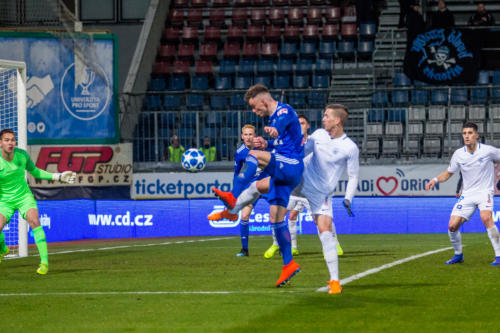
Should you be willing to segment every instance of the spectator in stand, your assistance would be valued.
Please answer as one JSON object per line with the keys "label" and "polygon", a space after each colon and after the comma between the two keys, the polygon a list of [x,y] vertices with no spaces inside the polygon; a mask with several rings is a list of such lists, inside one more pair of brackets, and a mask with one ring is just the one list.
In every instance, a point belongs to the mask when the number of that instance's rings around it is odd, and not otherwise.
{"label": "spectator in stand", "polygon": [[486,9],[484,3],[478,3],[477,10],[475,14],[474,14],[469,18],[468,25],[473,26],[491,26],[495,25],[495,20],[492,14],[488,13]]}
{"label": "spectator in stand", "polygon": [[454,16],[452,12],[447,8],[444,0],[439,0],[438,5],[438,9],[431,17],[431,21],[430,28],[432,29],[451,28],[455,26]]}
{"label": "spectator in stand", "polygon": [[414,39],[420,34],[426,32],[426,25],[422,15],[420,12],[420,6],[417,0],[412,5],[410,10],[407,16],[407,22],[406,20],[407,26],[407,53],[410,49]]}
{"label": "spectator in stand", "polygon": [[398,28],[402,28],[406,27],[407,17],[410,10],[410,7],[412,3],[412,0],[398,0],[398,1],[400,5],[400,14],[399,19]]}
{"label": "spectator in stand", "polygon": [[170,140],[170,145],[166,151],[167,156],[166,160],[170,162],[180,162],[185,149],[182,145],[180,145],[179,139],[177,135],[173,135]]}
{"label": "spectator in stand", "polygon": [[209,137],[205,135],[204,140],[202,147],[200,149],[203,153],[205,155],[207,163],[208,162],[212,162],[216,160],[216,148],[215,146],[211,146],[211,142]]}

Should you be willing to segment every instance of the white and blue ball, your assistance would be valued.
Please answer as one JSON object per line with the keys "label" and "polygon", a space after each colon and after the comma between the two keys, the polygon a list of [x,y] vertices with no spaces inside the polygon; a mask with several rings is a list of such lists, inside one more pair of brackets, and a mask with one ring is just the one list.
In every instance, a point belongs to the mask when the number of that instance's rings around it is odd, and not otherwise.
{"label": "white and blue ball", "polygon": [[204,169],[206,165],[206,158],[202,151],[195,148],[191,148],[186,150],[182,156],[181,163],[183,168],[188,171],[192,172],[196,172],[200,171]]}

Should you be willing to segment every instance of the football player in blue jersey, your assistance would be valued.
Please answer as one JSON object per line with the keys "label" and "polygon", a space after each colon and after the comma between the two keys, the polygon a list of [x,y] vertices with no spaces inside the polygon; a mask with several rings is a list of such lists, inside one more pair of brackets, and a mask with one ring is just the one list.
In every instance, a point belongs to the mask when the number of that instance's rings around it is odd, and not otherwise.
{"label": "football player in blue jersey", "polygon": [[270,205],[270,220],[280,247],[284,264],[281,275],[276,283],[276,287],[280,287],[286,284],[294,275],[300,271],[300,267],[293,259],[291,251],[290,233],[285,219],[289,198],[292,191],[299,183],[304,169],[303,160],[303,137],[300,124],[297,115],[291,106],[279,102],[273,99],[267,87],[258,84],[249,88],[245,95],[245,100],[250,106],[255,114],[263,118],[268,117],[268,126],[264,127],[264,131],[273,139],[267,140],[261,137],[255,138],[253,146],[245,160],[246,167],[244,172],[236,179],[232,192],[224,192],[216,188],[213,189],[216,194],[224,203],[230,209],[234,208],[238,196],[253,180],[259,167],[263,170],[270,175],[268,196],[267,200]]}

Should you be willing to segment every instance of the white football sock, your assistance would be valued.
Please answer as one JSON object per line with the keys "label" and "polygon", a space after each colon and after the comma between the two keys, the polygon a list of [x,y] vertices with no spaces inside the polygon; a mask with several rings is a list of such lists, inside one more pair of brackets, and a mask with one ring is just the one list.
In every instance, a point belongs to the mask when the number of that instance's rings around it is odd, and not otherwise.
{"label": "white football sock", "polygon": [[242,192],[238,197],[234,208],[229,211],[233,214],[236,214],[242,209],[249,204],[253,203],[254,202],[258,199],[261,194],[257,189],[257,187],[256,182],[252,182],[249,187]]}
{"label": "white football sock", "polygon": [[494,226],[488,229],[487,228],[487,232],[493,247],[494,248],[495,256],[496,257],[500,256],[500,234],[496,225],[494,225]]}
{"label": "white football sock", "polygon": [[291,247],[297,249],[297,219],[295,220],[289,220],[288,222],[288,226],[291,238]]}
{"label": "white football sock", "polygon": [[324,257],[330,274],[330,280],[334,280],[339,281],[338,264],[338,257],[334,240],[332,232],[328,231],[323,231],[319,236],[322,244]]}
{"label": "white football sock", "polygon": [[279,245],[277,241],[276,234],[275,236],[275,231],[272,227],[271,229],[272,230],[273,244],[274,246],[278,246],[279,248]]}
{"label": "white football sock", "polygon": [[332,220],[332,236],[336,245],[339,244],[339,243],[336,232],[336,228],[334,223]]}
{"label": "white football sock", "polygon": [[459,232],[458,230],[454,232],[448,231],[448,236],[449,234],[450,241],[455,251],[455,254],[462,254],[462,243],[461,241],[462,239],[460,231]]}

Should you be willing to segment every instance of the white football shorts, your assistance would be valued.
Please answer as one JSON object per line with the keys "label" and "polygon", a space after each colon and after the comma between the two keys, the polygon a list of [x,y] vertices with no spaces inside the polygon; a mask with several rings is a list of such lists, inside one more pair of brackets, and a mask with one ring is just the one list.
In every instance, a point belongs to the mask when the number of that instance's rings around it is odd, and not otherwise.
{"label": "white football shorts", "polygon": [[467,194],[460,196],[453,208],[451,215],[454,216],[459,216],[469,220],[478,207],[480,211],[485,210],[493,211],[493,193],[489,192],[477,192],[473,193]]}
{"label": "white football shorts", "polygon": [[292,196],[305,197],[309,203],[310,209],[307,210],[313,215],[324,215],[329,216],[333,218],[332,201],[332,196],[320,193],[316,190],[306,188],[302,182],[300,185],[296,187],[292,193]]}
{"label": "white football shorts", "polygon": [[304,208],[310,213],[311,209],[307,200],[305,197],[299,197],[291,194],[287,208],[287,210],[291,211],[294,210],[300,212],[302,212]]}

